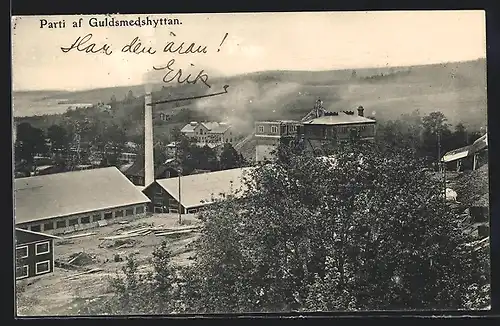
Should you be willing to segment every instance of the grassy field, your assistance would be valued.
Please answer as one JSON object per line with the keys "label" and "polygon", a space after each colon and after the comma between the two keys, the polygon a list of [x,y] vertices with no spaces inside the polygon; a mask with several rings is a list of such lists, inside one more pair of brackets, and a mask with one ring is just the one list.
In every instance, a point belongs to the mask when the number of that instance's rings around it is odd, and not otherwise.
{"label": "grassy field", "polygon": [[[228,94],[197,100],[190,100],[177,103],[192,112],[196,112],[210,119],[220,120],[224,117],[229,117],[238,128],[251,128],[253,121],[257,119],[297,119],[303,117],[311,108],[318,97],[322,98],[326,107],[332,110],[344,110],[363,105],[368,115],[373,115],[380,119],[396,119],[400,114],[418,109],[424,114],[437,110],[442,111],[452,123],[464,122],[467,126],[476,127],[486,123],[486,63],[483,59],[465,62],[418,66],[369,69],[357,69],[354,77],[353,70],[344,70],[309,72],[305,71],[266,71],[224,78],[212,78],[210,92],[214,92],[229,84]],[[14,116],[32,115],[53,112],[40,104],[61,99],[82,103],[109,102],[112,95],[121,101],[130,89],[135,96],[143,96],[144,86],[140,86],[120,87],[73,92],[34,92],[14,93]],[[194,85],[171,86],[159,84],[154,87],[154,97],[160,99],[171,97],[182,97],[205,94],[206,90]],[[157,107],[158,111],[174,109],[177,104],[165,104]]]}
{"label": "grassy field", "polygon": [[[56,267],[54,273],[18,281],[16,287],[17,293],[17,312],[19,316],[66,315],[77,315],[82,305],[103,296],[109,295],[109,278],[114,277],[121,268],[125,262],[115,262],[114,257],[117,253],[122,259],[132,253],[139,264],[139,271],[146,271],[150,269],[150,261],[152,252],[163,240],[167,240],[174,256],[173,262],[179,265],[190,264],[189,258],[192,254],[189,244],[198,237],[196,233],[190,233],[174,237],[158,236],[153,233],[146,235],[126,239],[110,240],[103,241],[102,237],[113,236],[128,230],[149,226],[161,226],[167,228],[178,228],[178,214],[155,214],[152,216],[133,220],[126,224],[115,224],[80,232],[85,233],[96,232],[89,236],[71,239],[55,240],[55,259],[59,261],[68,262],[77,254],[84,252],[73,264],[79,266],[84,270],[99,268],[98,272],[80,275],[78,270],[70,270]],[[194,215],[183,215],[183,225],[195,225],[200,223]]]}

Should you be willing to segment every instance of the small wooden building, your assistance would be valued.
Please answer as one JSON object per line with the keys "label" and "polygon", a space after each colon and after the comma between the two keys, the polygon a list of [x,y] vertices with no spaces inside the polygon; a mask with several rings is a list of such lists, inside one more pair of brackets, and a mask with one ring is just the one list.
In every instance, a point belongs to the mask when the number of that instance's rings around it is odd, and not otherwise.
{"label": "small wooden building", "polygon": [[54,270],[54,240],[59,238],[55,236],[17,228],[16,228],[15,232],[16,268],[16,280],[37,276],[53,272]]}

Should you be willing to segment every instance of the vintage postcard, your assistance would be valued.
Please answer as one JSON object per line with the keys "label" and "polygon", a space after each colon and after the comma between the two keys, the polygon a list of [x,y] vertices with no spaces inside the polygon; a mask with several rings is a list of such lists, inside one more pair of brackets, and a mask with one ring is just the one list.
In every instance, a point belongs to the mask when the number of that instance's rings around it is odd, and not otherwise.
{"label": "vintage postcard", "polygon": [[485,11],[383,11],[377,12],[340,12],[19,16],[12,18],[13,143],[15,218],[15,274],[17,316],[151,315],[232,313],[351,312],[382,310],[490,310],[490,262]]}

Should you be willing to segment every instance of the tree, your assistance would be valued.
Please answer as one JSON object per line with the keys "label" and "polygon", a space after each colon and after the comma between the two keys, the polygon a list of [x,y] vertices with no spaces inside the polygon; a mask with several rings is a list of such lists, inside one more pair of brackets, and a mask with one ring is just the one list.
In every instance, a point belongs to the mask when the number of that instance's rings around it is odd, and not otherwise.
{"label": "tree", "polygon": [[15,148],[15,157],[16,161],[22,161],[31,166],[34,162],[34,156],[37,154],[46,154],[48,150],[45,141],[45,137],[44,132],[40,129],[32,127],[30,123],[25,122],[17,125],[17,134]]}
{"label": "tree", "polygon": [[54,152],[60,152],[60,153],[65,151],[68,149],[70,140],[68,136],[67,132],[64,128],[59,125],[54,124],[49,127],[47,131],[47,136],[50,141],[51,145],[51,151]]}
{"label": "tree", "polygon": [[465,146],[469,144],[469,140],[468,139],[469,137],[468,132],[466,128],[463,124],[464,123],[459,123],[455,126],[455,130],[453,136],[453,144],[454,148],[459,148]]}
{"label": "tree", "polygon": [[470,288],[488,282],[487,275],[480,266],[485,260],[467,244],[472,241],[471,236],[464,234],[457,216],[443,201],[442,185],[424,172],[420,163],[408,156],[405,150],[393,150],[392,155],[361,144],[341,145],[331,153],[335,159],[320,159],[306,155],[294,156],[287,162],[278,162],[257,169],[247,187],[245,199],[237,199],[231,196],[202,212],[204,227],[198,247],[195,263],[190,273],[191,294],[187,298],[191,312],[265,311],[371,309],[452,309],[466,306]]}
{"label": "tree", "polygon": [[443,144],[446,144],[451,136],[451,132],[449,129],[449,124],[447,123],[447,119],[442,112],[436,111],[437,112],[432,112],[422,118],[423,132],[423,145],[427,156],[431,162],[435,162],[441,159],[441,157],[444,153]]}
{"label": "tree", "polygon": [[[129,276],[115,288],[122,308],[113,311],[179,313],[265,312],[300,310],[438,309],[477,308],[485,303],[480,289],[490,282],[488,254],[469,245],[473,239],[471,235],[464,233],[461,218],[444,202],[442,185],[425,172],[422,163],[409,156],[406,150],[400,148],[383,151],[369,144],[351,143],[333,147],[326,157],[315,157],[306,153],[296,154],[288,148],[278,148],[289,159],[258,167],[247,178],[243,189],[235,189],[201,212],[200,218],[204,224],[195,246],[194,264],[178,271],[178,277],[174,276],[166,245],[154,257],[154,272],[139,283],[137,270],[131,262],[127,262]],[[158,302],[169,302],[175,306],[158,306]]]}
{"label": "tree", "polygon": [[220,157],[220,168],[223,170],[229,169],[238,168],[243,166],[244,162],[242,155],[235,150],[233,146],[229,143],[224,143],[222,151]]}
{"label": "tree", "polygon": [[79,313],[89,315],[112,314],[114,315],[119,314],[125,315],[134,314],[165,314],[175,312],[178,308],[179,289],[176,272],[171,261],[171,253],[166,242],[164,240],[154,251],[152,257],[153,270],[144,274],[138,273],[138,263],[133,256],[128,256],[124,265],[121,270],[123,272],[110,279],[110,285],[113,295],[97,304],[93,303],[83,307]]}

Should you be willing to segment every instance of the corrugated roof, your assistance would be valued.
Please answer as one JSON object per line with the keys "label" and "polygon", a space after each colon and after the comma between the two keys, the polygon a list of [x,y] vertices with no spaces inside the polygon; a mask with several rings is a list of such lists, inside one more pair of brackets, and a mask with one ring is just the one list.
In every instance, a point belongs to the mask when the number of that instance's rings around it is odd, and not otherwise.
{"label": "corrugated roof", "polygon": [[[255,169],[253,166],[248,168],[240,168],[199,174],[184,176],[181,177],[181,203],[185,208],[196,207],[211,202],[212,195],[216,198],[220,198],[220,193],[230,194],[231,190],[235,191],[240,189],[244,184],[241,179],[248,173]],[[156,180],[159,185],[178,201],[179,195],[178,186],[179,178],[168,178]]]}
{"label": "corrugated roof", "polygon": [[343,112],[339,112],[338,115],[327,115],[323,116],[307,121],[303,122],[304,125],[339,125],[344,124],[365,123],[373,123],[377,121],[368,118],[353,114],[353,115],[346,114]]}
{"label": "corrugated roof", "polygon": [[96,169],[77,171],[15,179],[15,217],[16,223],[21,223],[106,209],[149,202],[148,198],[140,191],[115,167],[109,167]]}

